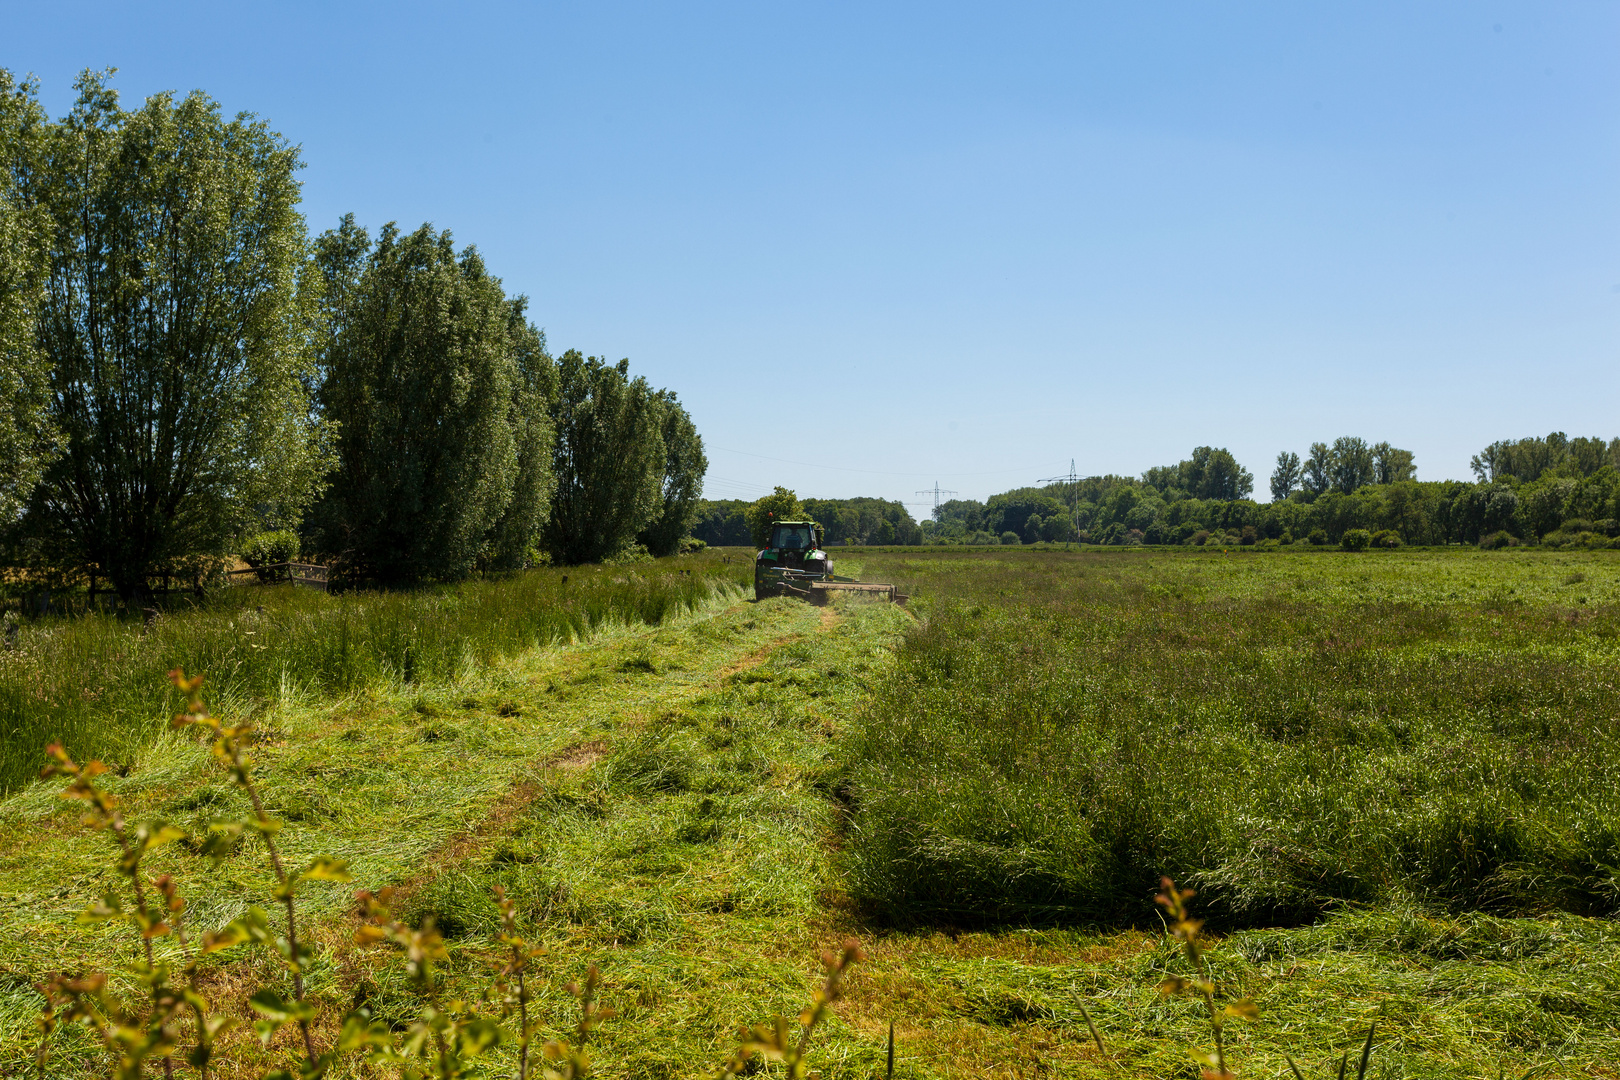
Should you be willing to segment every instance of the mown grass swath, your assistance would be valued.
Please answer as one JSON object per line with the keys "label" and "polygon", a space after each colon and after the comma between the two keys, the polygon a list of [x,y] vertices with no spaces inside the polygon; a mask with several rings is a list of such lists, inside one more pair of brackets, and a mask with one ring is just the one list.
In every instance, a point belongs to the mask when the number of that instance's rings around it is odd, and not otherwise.
{"label": "mown grass swath", "polygon": [[295,694],[342,695],[381,684],[442,682],[525,648],[577,639],[614,624],[656,625],[746,583],[745,567],[713,554],[628,566],[526,571],[512,576],[404,592],[363,592],[332,596],[285,586],[230,589],[185,614],[159,618],[152,626],[109,615],[44,620],[21,627],[14,649],[0,651],[0,790],[9,790],[38,772],[41,747],[54,740],[80,760],[97,757],[123,765],[163,728],[177,704],[161,680],[164,672],[179,665],[210,672],[211,685],[233,711],[251,713],[262,703]]}
{"label": "mown grass swath", "polygon": [[1620,767],[1614,694],[1620,679],[1620,609],[1615,602],[1616,561],[1604,552],[1530,563],[1476,553],[1339,555],[1335,561],[1272,555],[1115,558],[1035,553],[994,556],[867,556],[867,568],[923,595],[926,625],[909,638],[845,750],[852,799],[851,890],[894,920],[961,921],[1145,921],[1161,874],[1195,885],[1208,916],[1228,925],[1307,922],[1341,905],[1400,901],[1517,915],[1552,911],[1610,915],[1620,908],[1620,793],[1610,781]]}

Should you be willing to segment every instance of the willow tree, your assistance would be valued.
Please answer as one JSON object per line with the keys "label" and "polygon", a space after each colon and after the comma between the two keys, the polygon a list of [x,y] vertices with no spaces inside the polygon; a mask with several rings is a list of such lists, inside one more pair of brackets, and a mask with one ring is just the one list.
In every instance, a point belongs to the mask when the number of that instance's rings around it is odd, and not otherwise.
{"label": "willow tree", "polygon": [[524,322],[522,305],[508,300],[474,248],[456,253],[450,233],[424,225],[408,235],[386,225],[373,245],[351,217],[316,241],[329,305],[320,398],[327,417],[338,424],[338,462],[327,493],[310,517],[320,546],[335,554],[351,575],[386,582],[460,578],[476,568],[503,536],[501,526],[521,488],[527,507],[505,531],[514,545],[526,545],[549,486],[549,426],[544,413],[548,360],[537,333]]}
{"label": "willow tree", "polygon": [[663,390],[657,396],[662,412],[660,425],[664,454],[659,501],[654,517],[641,531],[638,539],[654,556],[664,556],[676,553],[682,539],[688,536],[697,516],[707,464],[702,441],[690,417],[672,391]]}
{"label": "willow tree", "polygon": [[553,458],[556,487],[542,541],[558,563],[571,564],[599,561],[626,549],[659,512],[665,464],[662,424],[665,414],[661,400],[643,378],[629,379],[627,359],[613,366],[571,350],[558,359],[558,389],[553,411],[556,440]]}
{"label": "willow tree", "polygon": [[49,218],[25,193],[34,172],[39,166],[47,120],[32,83],[20,83],[8,72],[0,68],[0,526],[13,524],[55,449],[54,433],[46,415],[48,369],[34,333],[49,264]]}
{"label": "willow tree", "polygon": [[34,319],[36,347],[51,369],[46,413],[65,439],[63,453],[49,466],[30,500],[22,523],[33,550],[47,563],[84,565],[104,575],[126,599],[143,594],[148,573],[194,555],[222,552],[232,537],[262,515],[296,521],[323,470],[324,425],[312,415],[308,296],[299,286],[308,246],[299,204],[298,150],[249,114],[226,120],[207,95],[153,95],[137,111],[123,111],[103,75],[87,72],[75,83],[80,95],[68,116],[40,132],[36,156],[16,195],[47,221],[49,263]]}

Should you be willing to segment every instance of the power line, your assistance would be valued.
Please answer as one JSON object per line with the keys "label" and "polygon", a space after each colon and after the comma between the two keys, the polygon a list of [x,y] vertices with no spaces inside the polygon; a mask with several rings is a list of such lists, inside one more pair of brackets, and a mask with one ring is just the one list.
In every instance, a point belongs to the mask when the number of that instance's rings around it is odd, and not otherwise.
{"label": "power line", "polygon": [[[881,476],[917,476],[928,475],[924,473],[889,470],[875,470],[829,465],[824,463],[800,461],[718,446],[708,446],[707,449],[783,463],[835,471],[859,473]],[[957,474],[964,476],[981,476],[1000,475],[1022,471],[1019,466],[1010,466],[1002,468]]]}

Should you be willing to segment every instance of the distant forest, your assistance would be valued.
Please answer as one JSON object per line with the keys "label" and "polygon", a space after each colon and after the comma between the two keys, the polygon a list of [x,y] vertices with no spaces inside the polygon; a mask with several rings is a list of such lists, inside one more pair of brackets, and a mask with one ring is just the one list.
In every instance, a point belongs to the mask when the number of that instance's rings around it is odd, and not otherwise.
{"label": "distant forest", "polygon": [[[1312,445],[1304,457],[1288,450],[1279,454],[1270,481],[1271,503],[1252,500],[1253,476],[1224,448],[1200,447],[1178,464],[1150,468],[1139,478],[1109,475],[1000,492],[986,500],[954,500],[941,504],[930,519],[916,524],[902,503],[871,498],[803,501],[805,513],[826,525],[829,541],[876,545],[1053,543],[1238,545],[1337,544],[1352,530],[1365,530],[1377,546],[1462,544],[1620,547],[1620,439],[1573,438],[1556,431],[1546,436],[1494,442],[1471,459],[1475,480],[1418,481],[1412,452],[1350,436]],[[711,544],[749,544],[744,501],[728,500],[700,502],[692,535]]]}
{"label": "distant forest", "polygon": [[[827,542],[835,544],[914,545],[925,543],[926,522],[920,526],[901,502],[870,498],[806,499],[801,502],[804,516],[824,524]],[[710,545],[746,546],[751,544],[750,527],[744,515],[751,503],[741,500],[705,501],[699,503],[697,517],[692,527],[692,536]]]}

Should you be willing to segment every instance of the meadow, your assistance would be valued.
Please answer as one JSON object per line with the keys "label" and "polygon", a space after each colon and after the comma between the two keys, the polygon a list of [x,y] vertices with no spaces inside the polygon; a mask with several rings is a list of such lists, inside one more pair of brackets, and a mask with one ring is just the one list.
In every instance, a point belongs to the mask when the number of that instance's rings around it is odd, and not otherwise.
{"label": "meadow", "polygon": [[175,666],[207,672],[216,702],[234,713],[251,716],[273,701],[297,695],[337,699],[372,688],[442,683],[525,650],[588,638],[608,626],[652,625],[720,598],[739,596],[751,580],[749,567],[734,556],[704,555],[629,566],[550,569],[411,591],[363,591],[334,597],[291,586],[240,586],[218,591],[201,602],[177,601],[150,626],[126,614],[102,613],[24,621],[0,655],[0,794],[36,776],[42,746],[57,740],[78,756],[125,765],[164,731],[178,701],[163,674]]}
{"label": "meadow", "polygon": [[927,600],[926,627],[910,637],[844,750],[851,773],[853,893],[893,920],[1045,923],[1150,920],[1155,882],[1164,874],[1199,888],[1202,910],[1225,926],[1304,924],[1347,904],[1417,903],[1436,910],[1611,915],[1620,907],[1620,747],[1615,692],[1620,683],[1620,561],[1610,554],[1515,556],[1458,551],[1226,555],[1222,554],[883,555],[868,559],[868,571],[895,578]]}
{"label": "meadow", "polygon": [[[1307,1077],[1330,1076],[1376,1024],[1369,1077],[1620,1077],[1620,930],[1615,929],[1613,737],[1620,561],[1613,553],[1512,551],[1251,552],[992,549],[845,551],[839,572],[902,584],[912,604],[746,602],[726,582],[741,564],[715,561],[707,598],[527,643],[515,632],[479,662],[461,645],[407,682],[389,665],[343,689],[234,691],[263,731],[253,750],[290,859],[325,853],[350,862],[353,885],[312,884],[302,902],[318,955],[307,976],[322,1045],[356,1004],[399,1033],[423,1007],[397,959],[354,943],[353,889],[396,885],[406,922],[445,933],[449,986],[475,1008],[501,953],[495,886],[513,900],[523,934],[548,949],[535,974],[542,1037],[566,1033],[575,1005],[563,986],[595,963],[614,1016],[599,1027],[592,1052],[598,1076],[717,1076],[742,1024],[797,1014],[817,980],[816,951],[854,935],[868,950],[812,1051],[824,1078],[882,1076],[889,1023],[894,1023],[897,1077],[1197,1076],[1190,1049],[1210,1046],[1202,1004],[1158,992],[1164,978],[1190,972],[1151,902],[1163,872],[1199,889],[1193,905],[1218,940],[1210,959],[1220,1003],[1252,999],[1259,1017],[1227,1028],[1238,1076],[1286,1077],[1290,1054]],[[38,1047],[36,981],[55,969],[126,969],[135,943],[127,929],[75,918],[109,886],[107,840],[54,795],[60,782],[24,785],[0,802],[0,1075],[23,1074]],[[197,742],[167,733],[136,741],[108,783],[135,819],[169,821],[194,836],[244,802]],[[252,840],[216,866],[185,841],[161,849],[152,867],[182,881],[196,926],[222,925],[274,885]],[[225,1012],[247,1018],[250,987],[280,978],[266,951],[245,944],[209,957],[205,981]],[[227,1037],[218,1075],[248,1077],[297,1062],[288,1031],[262,1046],[245,1027]],[[104,1059],[80,1026],[56,1033],[51,1076],[104,1076]],[[475,1075],[514,1075],[511,1039],[490,1050]],[[291,597],[329,619],[367,597]],[[474,590],[562,589],[550,571]],[[694,563],[632,568],[650,584]],[[395,1075],[356,1059],[331,1076]],[[635,585],[625,568],[603,568],[604,588]],[[484,592],[485,611],[518,612],[516,603]],[[432,593],[370,600],[428,604]]]}

